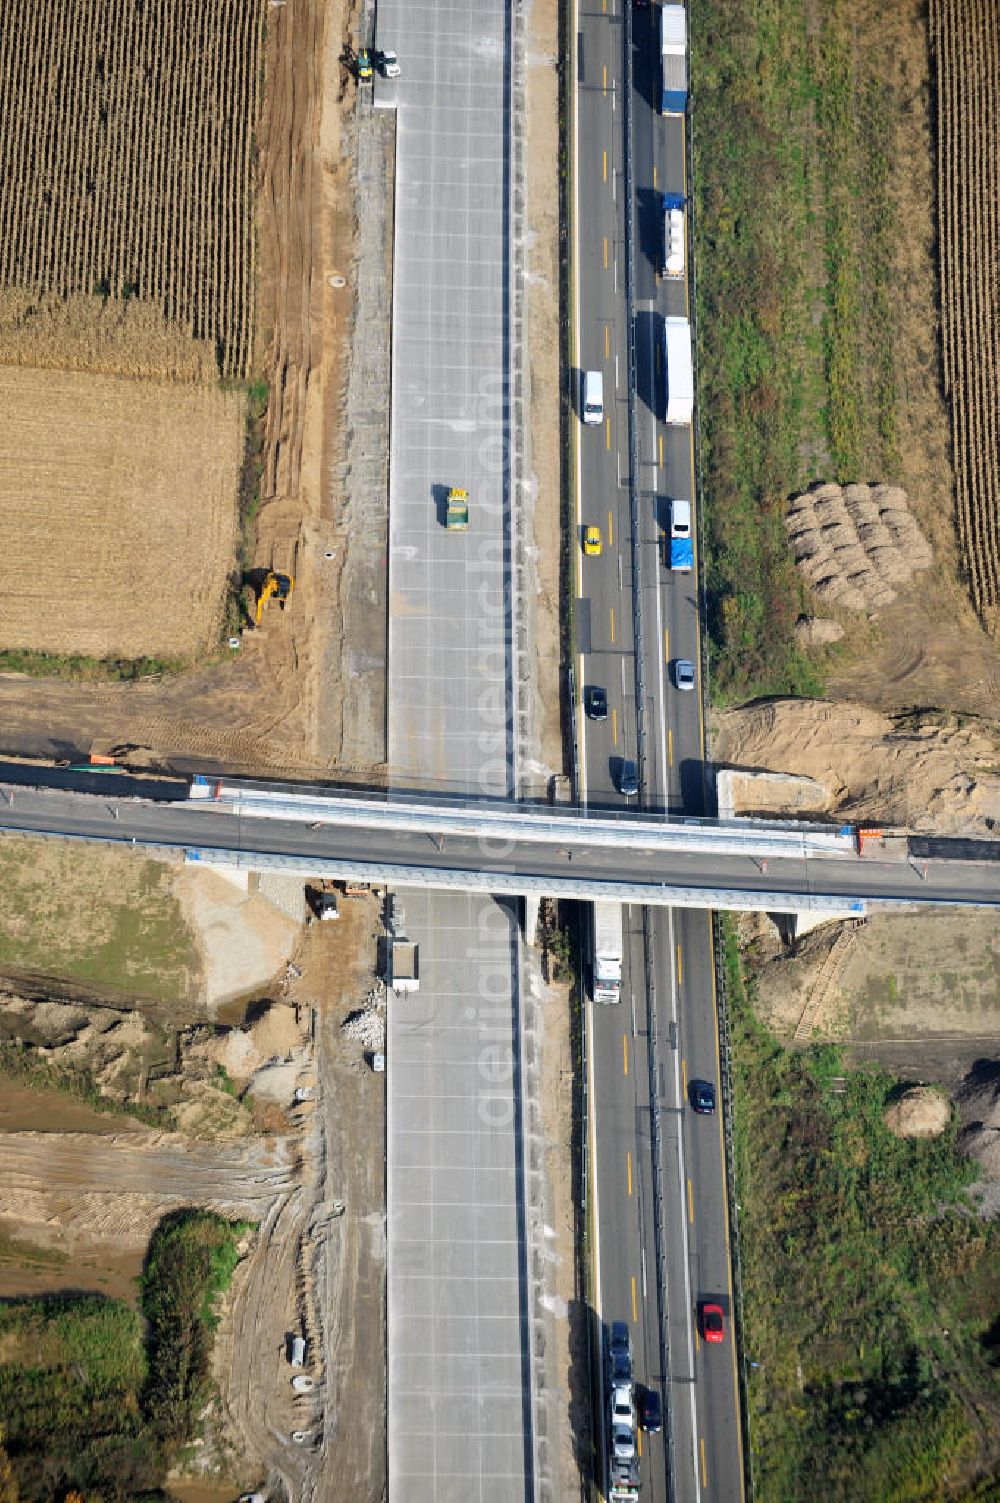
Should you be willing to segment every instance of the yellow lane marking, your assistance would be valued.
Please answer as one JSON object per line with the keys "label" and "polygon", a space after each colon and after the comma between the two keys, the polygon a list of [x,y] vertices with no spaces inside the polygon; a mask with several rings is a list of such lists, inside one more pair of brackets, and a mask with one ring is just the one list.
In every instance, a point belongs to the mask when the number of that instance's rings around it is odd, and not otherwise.
{"label": "yellow lane marking", "polygon": [[676,948],[676,957],[677,969],[678,985],[682,985],[682,956],[680,943],[678,941]]}
{"label": "yellow lane marking", "polygon": [[624,1075],[628,1076],[628,1040],[627,1035],[623,1035],[623,1071]]}
{"label": "yellow lane marking", "polygon": [[663,436],[661,432],[658,439],[658,448],[659,464],[661,468],[664,462],[663,445]]}
{"label": "yellow lane marking", "polygon": [[672,734],[672,730],[668,729],[668,764],[671,768],[673,765]]}
{"label": "yellow lane marking", "polygon": [[631,1154],[629,1150],[627,1154],[627,1172],[628,1194],[630,1197],[632,1194],[632,1169]]}
{"label": "yellow lane marking", "polygon": [[637,1322],[637,1304],[636,1281],[634,1274],[631,1279],[632,1311],[633,1322]]}
{"label": "yellow lane marking", "polygon": [[610,635],[611,643],[614,644],[615,640],[615,620],[614,609],[611,607],[610,614]]}
{"label": "yellow lane marking", "polygon": [[642,1440],[641,1438],[642,1434],[641,1430],[637,1433],[638,1455],[641,1460],[642,1452]]}
{"label": "yellow lane marking", "polygon": [[682,1093],[686,1099],[687,1093],[687,1078],[686,1059],[682,1059]]}
{"label": "yellow lane marking", "polygon": [[707,1475],[705,1445],[704,1437],[700,1438],[700,1463],[702,1487],[707,1489]]}
{"label": "yellow lane marking", "polygon": [[609,507],[608,516],[608,538],[609,548],[613,547],[613,518],[611,509]]}
{"label": "yellow lane marking", "polygon": [[687,1184],[687,1192],[689,1216],[689,1221],[692,1225],[694,1221],[693,1193],[692,1186],[692,1181],[688,1177]]}
{"label": "yellow lane marking", "polygon": [[608,238],[606,235],[603,240],[603,258],[604,270],[608,269]]}
{"label": "yellow lane marking", "polygon": [[611,444],[611,436],[610,415],[606,419],[606,449],[610,452]]}
{"label": "yellow lane marking", "polygon": [[607,93],[607,68],[605,64],[602,71],[603,75],[603,94],[606,99]]}
{"label": "yellow lane marking", "polygon": [[618,743],[617,713],[616,709],[612,708],[612,723],[613,743],[616,747]]}
{"label": "yellow lane marking", "polygon": [[657,186],[657,168],[654,163],[653,176],[653,186],[655,190]]}
{"label": "yellow lane marking", "polygon": [[603,162],[603,181],[607,183],[607,153],[605,149],[602,154]]}
{"label": "yellow lane marking", "polygon": [[609,325],[605,324],[605,358],[609,358],[610,350],[610,330]]}

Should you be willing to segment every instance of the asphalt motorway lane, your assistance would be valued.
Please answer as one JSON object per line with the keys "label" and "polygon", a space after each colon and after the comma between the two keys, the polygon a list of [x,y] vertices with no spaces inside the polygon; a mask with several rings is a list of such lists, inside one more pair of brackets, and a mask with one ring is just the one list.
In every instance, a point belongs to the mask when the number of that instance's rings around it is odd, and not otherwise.
{"label": "asphalt motorway lane", "polygon": [[[665,1403],[668,1391],[661,1357],[653,1227],[654,1206],[649,1107],[649,1039],[640,908],[623,908],[625,939],[621,1004],[614,1006],[591,1006],[589,1037],[594,1095],[593,1110],[600,1145],[594,1161],[596,1235],[594,1280],[597,1309],[605,1338],[613,1320],[627,1320],[632,1333],[636,1383],[656,1389]],[[639,1464],[645,1497],[659,1500],[667,1498],[664,1434],[640,1436]],[[607,1401],[603,1372],[599,1386],[603,1403]]]}
{"label": "asphalt motorway lane", "polygon": [[[600,1291],[603,1319],[631,1318],[644,1372],[657,1371],[670,1410],[670,1479],[676,1499],[741,1498],[743,1477],[735,1344],[708,1348],[696,1331],[699,1301],[710,1298],[731,1315],[732,1299],[722,1118],[695,1117],[688,1100],[691,1078],[719,1079],[711,919],[707,911],[651,910],[649,985],[644,974],[645,952],[633,937],[642,913],[626,909],[631,940],[620,1007],[591,1008]],[[659,116],[659,11],[637,6],[632,13],[635,404],[638,508],[638,578],[633,577],[625,422],[614,424],[619,446],[613,474],[586,430],[577,430],[580,523],[596,519],[609,485],[615,486],[604,555],[583,561],[577,613],[580,681],[607,689],[609,721],[581,723],[581,762],[587,799],[614,799],[623,756],[636,758],[632,604],[637,591],[642,605],[646,734],[643,795],[646,808],[693,814],[706,810],[697,574],[672,574],[666,567],[672,501],[695,500],[693,429],[665,424],[666,386],[662,341],[664,315],[689,316],[687,280],[659,279],[663,192],[687,193],[685,121]],[[594,163],[616,160],[624,145],[621,114],[593,91],[597,67],[606,80],[609,54],[616,89],[626,85],[622,0],[606,0],[579,17],[577,131],[578,318],[582,366],[601,356],[594,320],[605,324],[605,355],[617,349],[613,388],[618,402],[626,333],[624,287],[617,263],[610,284],[605,263],[609,215],[625,252],[621,200],[593,182]],[[656,1289],[651,1105],[654,1100],[660,1126],[660,1219],[666,1287]],[[643,1467],[643,1488],[652,1498],[666,1495],[668,1471],[659,1441]],[[677,660],[696,665],[696,693],[676,689]],[[607,620],[630,624],[609,650],[599,630]],[[660,1373],[658,1321],[666,1323],[669,1373]],[[624,1069],[630,1046],[635,1054],[631,1078]],[[652,1078],[647,1054],[654,1036]]]}

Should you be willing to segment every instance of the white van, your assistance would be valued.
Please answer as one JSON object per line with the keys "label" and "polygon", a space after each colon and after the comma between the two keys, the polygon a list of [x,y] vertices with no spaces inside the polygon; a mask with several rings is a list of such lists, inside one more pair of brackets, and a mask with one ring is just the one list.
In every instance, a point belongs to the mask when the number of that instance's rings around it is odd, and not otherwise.
{"label": "white van", "polygon": [[584,372],[582,386],[582,416],[584,424],[600,424],[604,419],[603,396],[603,374],[599,371],[589,370]]}
{"label": "white van", "polygon": [[686,539],[691,537],[691,503],[686,500],[674,499],[671,505],[671,539]]}

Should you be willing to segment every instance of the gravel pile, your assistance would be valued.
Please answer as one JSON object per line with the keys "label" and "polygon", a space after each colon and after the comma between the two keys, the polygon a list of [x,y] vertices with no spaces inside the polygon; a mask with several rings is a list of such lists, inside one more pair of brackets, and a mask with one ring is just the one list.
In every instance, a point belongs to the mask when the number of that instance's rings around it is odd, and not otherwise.
{"label": "gravel pile", "polygon": [[341,1026],[341,1031],[344,1037],[358,1042],[366,1049],[378,1052],[384,1051],[386,1039],[386,1028],[384,1016],[374,1007],[366,1007],[354,1011],[345,1019]]}

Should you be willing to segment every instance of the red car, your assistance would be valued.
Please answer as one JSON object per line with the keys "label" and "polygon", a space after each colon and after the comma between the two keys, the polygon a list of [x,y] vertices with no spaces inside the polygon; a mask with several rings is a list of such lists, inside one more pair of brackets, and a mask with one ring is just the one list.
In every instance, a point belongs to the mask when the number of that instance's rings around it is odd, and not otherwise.
{"label": "red car", "polygon": [[721,1343],[724,1339],[724,1316],[722,1308],[718,1305],[713,1303],[702,1303],[699,1309],[701,1334],[706,1343]]}

